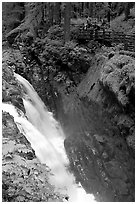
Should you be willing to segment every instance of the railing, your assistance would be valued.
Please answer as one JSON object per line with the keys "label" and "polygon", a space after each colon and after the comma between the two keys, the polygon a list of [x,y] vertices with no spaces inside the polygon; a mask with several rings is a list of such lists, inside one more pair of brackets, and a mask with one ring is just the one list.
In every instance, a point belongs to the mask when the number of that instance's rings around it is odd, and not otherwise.
{"label": "railing", "polygon": [[87,41],[94,40],[101,42],[102,44],[107,42],[109,43],[113,43],[117,44],[122,43],[124,44],[124,49],[130,51],[134,52],[135,50],[135,34],[125,34],[121,32],[117,32],[110,30],[101,29],[99,30],[91,29],[83,30],[85,29],[80,29],[80,33],[79,34],[78,39],[82,40],[82,39]]}

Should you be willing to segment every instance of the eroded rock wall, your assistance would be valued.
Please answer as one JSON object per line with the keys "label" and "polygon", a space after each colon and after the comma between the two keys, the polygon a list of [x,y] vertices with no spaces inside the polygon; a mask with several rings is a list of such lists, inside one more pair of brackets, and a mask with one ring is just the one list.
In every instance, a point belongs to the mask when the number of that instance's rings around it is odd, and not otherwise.
{"label": "eroded rock wall", "polygon": [[78,87],[77,91],[80,97],[83,98],[87,97],[88,101],[93,101],[98,104],[102,109],[102,111],[108,112],[110,116],[111,121],[117,126],[121,132],[121,136],[126,139],[127,143],[130,147],[134,149],[135,142],[134,135],[134,123],[135,117],[134,119],[135,109],[135,60],[133,56],[128,56],[126,52],[126,54],[121,54],[117,52],[112,55],[113,56],[109,59],[105,56],[99,55],[94,58],[90,68],[86,76],[82,81]]}

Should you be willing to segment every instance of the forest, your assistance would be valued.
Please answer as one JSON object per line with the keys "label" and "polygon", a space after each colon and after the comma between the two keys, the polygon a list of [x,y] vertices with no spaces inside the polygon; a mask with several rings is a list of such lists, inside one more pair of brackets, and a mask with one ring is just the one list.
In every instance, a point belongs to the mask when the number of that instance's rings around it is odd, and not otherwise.
{"label": "forest", "polygon": [[[31,133],[34,137],[37,131],[43,134],[49,129],[49,135],[56,134],[59,130],[54,131],[48,122],[48,117],[51,118],[53,113],[53,118],[49,120],[54,124],[59,124],[65,136],[63,143],[63,147],[68,159],[67,171],[75,178],[75,185],[80,184],[86,195],[90,194],[94,195],[95,202],[135,202],[135,2],[23,2],[2,2],[2,118],[2,202],[65,202],[71,200],[71,193],[62,191],[49,180],[52,169],[52,156],[50,152],[48,153],[50,162],[41,162],[37,155],[36,150],[32,144],[19,127],[19,122],[16,121],[16,117],[25,117],[37,130]],[[15,108],[18,114],[14,117],[11,110],[10,105]],[[53,153],[58,144],[54,143],[51,147]],[[31,113],[35,109],[34,116],[27,115],[30,108]],[[19,83],[20,76],[27,81]],[[31,106],[27,109],[24,101]],[[59,166],[64,162],[61,158]],[[45,141],[50,144],[50,138]],[[60,174],[58,171],[58,179]]]}

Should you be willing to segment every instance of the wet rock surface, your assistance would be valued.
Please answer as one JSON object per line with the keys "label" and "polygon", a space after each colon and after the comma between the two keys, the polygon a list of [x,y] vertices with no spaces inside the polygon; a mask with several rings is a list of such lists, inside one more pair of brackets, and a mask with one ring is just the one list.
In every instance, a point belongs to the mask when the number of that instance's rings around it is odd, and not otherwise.
{"label": "wet rock surface", "polygon": [[2,102],[11,103],[15,106],[17,107],[24,112],[25,112],[24,106],[23,105],[22,96],[23,92],[20,86],[16,80],[14,76],[14,72],[13,71],[15,70],[15,66],[17,58],[13,58],[15,57],[12,52],[15,52],[11,49],[12,50],[8,49],[10,50],[3,50],[3,54],[2,71]]}
{"label": "wet rock surface", "polygon": [[[80,101],[75,101],[73,106],[73,110],[69,108],[65,116],[69,115],[67,120],[71,123],[66,122],[67,126],[66,132],[69,132],[68,137],[65,141],[65,145],[67,153],[71,162],[71,169],[74,173],[77,181],[81,181],[81,183],[86,190],[90,193],[94,194],[97,201],[110,202],[127,201],[134,201],[134,154],[130,151],[128,146],[124,138],[120,137],[120,133],[117,127],[113,127],[109,120],[107,116],[102,115],[100,110],[95,103],[88,105],[88,109],[86,108],[86,104]],[[71,131],[68,130],[71,129]]]}

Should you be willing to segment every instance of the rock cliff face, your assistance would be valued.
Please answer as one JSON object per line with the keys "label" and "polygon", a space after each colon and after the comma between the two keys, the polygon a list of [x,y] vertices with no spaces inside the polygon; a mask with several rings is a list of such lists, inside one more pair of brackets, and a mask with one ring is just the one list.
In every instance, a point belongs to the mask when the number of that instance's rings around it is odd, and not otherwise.
{"label": "rock cliff face", "polygon": [[112,58],[109,59],[104,56],[96,55],[86,76],[78,86],[77,91],[80,97],[83,98],[87,97],[89,101],[93,101],[101,107],[102,111],[104,110],[109,113],[111,120],[119,129],[122,137],[126,139],[127,143],[130,147],[134,149],[135,144],[134,131],[134,118],[135,108],[134,110],[135,102],[135,61],[134,57],[126,55],[129,53],[123,54],[117,53],[113,53]]}
{"label": "rock cliff face", "polygon": [[[76,107],[78,106],[78,102],[75,103],[74,115],[71,119],[74,123],[73,119],[78,122],[79,129],[83,136],[85,145],[89,144],[91,139],[92,140],[89,152],[91,151],[90,155],[94,154],[96,158],[92,157],[91,159],[98,170],[98,177],[101,177],[102,182],[100,183],[96,180],[97,189],[102,186],[104,190],[99,190],[105,194],[103,196],[100,192],[100,197],[107,198],[109,193],[110,197],[110,201],[125,201],[134,199],[134,160],[135,138],[134,132],[135,130],[135,122],[134,115],[135,111],[134,106],[135,86],[134,79],[135,75],[134,74],[135,62],[133,57],[117,53],[113,53],[112,58],[108,59],[106,56],[96,55],[87,74],[77,88],[78,97],[80,101],[81,107],[79,107],[85,119],[89,117],[86,121],[86,129],[82,121],[83,120],[82,116],[76,116]],[[81,151],[79,146],[79,150],[75,150],[74,140],[72,143],[68,140],[69,145],[72,146],[73,151]],[[92,173],[94,179],[96,178],[92,166]],[[82,110],[87,107],[89,107],[87,111]],[[87,135],[84,131],[85,129],[88,133],[88,140]],[[103,181],[108,186],[104,187]],[[96,165],[96,161],[98,161],[97,167]],[[95,183],[91,178],[92,182]]]}

